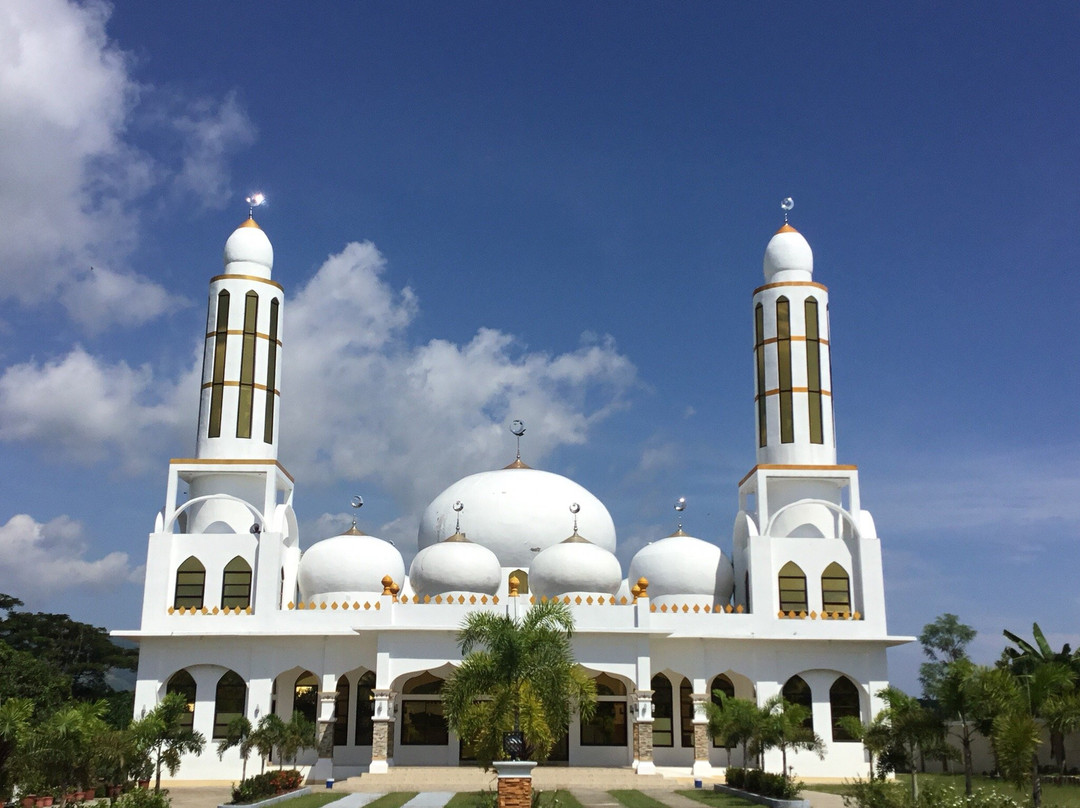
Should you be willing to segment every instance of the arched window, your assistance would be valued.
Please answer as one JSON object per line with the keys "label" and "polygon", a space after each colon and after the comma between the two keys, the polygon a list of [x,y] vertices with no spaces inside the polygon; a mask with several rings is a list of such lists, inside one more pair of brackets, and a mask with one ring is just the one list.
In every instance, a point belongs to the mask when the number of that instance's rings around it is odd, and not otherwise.
{"label": "arched window", "polygon": [[693,713],[692,685],[688,679],[684,677],[680,685],[680,745],[685,748],[694,746]]}
{"label": "arched window", "polygon": [[[713,704],[722,709],[723,707],[723,700],[721,696],[728,698],[734,698],[735,694],[735,689],[733,684],[729,677],[724,674],[720,674],[713,679],[710,689],[710,696]],[[712,745],[716,748],[721,748],[722,744],[714,737]]]}
{"label": "arched window", "polygon": [[211,399],[208,423],[208,438],[220,437],[227,350],[229,309],[230,299],[229,293],[223,290],[218,294],[213,366],[211,389]]}
{"label": "arched window", "polygon": [[247,608],[250,604],[252,572],[249,564],[241,556],[236,556],[224,567],[222,593],[222,608]]}
{"label": "arched window", "polygon": [[851,742],[858,740],[841,726],[840,719],[847,716],[853,717],[857,719],[861,718],[859,691],[858,687],[847,677],[841,676],[832,685],[829,691],[833,741]]}
{"label": "arched window", "polygon": [[266,381],[266,396],[264,414],[264,443],[273,443],[273,424],[275,408],[276,367],[278,346],[279,314],[280,303],[277,298],[271,300],[270,309],[270,318],[268,340]]}
{"label": "arched window", "polygon": [[776,303],[777,356],[781,443],[794,443],[794,430],[790,319],[790,305],[787,297],[779,297]]}
{"label": "arched window", "polygon": [[514,577],[518,578],[518,594],[521,595],[529,594],[529,575],[525,570],[517,569],[510,573],[507,579],[509,588],[509,578]]}
{"label": "arched window", "polygon": [[371,746],[373,742],[373,724],[374,692],[376,681],[375,674],[369,671],[360,676],[357,682],[356,694],[354,743],[358,746]]}
{"label": "arched window", "polygon": [[808,607],[806,577],[800,567],[793,562],[788,562],[781,569],[778,575],[780,610],[786,613],[806,611]]}
{"label": "arched window", "polygon": [[812,702],[812,694],[809,686],[799,675],[790,678],[783,687],[782,692],[783,698],[790,703],[803,706],[807,710],[808,716],[803,723],[804,727],[812,731],[813,727]]}
{"label": "arched window", "polygon": [[673,747],[673,702],[672,687],[668,678],[662,673],[652,677],[650,687],[654,691],[652,697],[654,721],[653,726],[653,742],[655,747]]}
{"label": "arched window", "polygon": [[253,290],[246,294],[239,387],[237,418],[237,438],[251,438],[255,365],[257,338],[256,326],[257,322],[258,296]]}
{"label": "arched window", "polygon": [[626,687],[622,682],[606,674],[601,674],[594,679],[597,695],[596,710],[592,721],[580,723],[580,742],[582,746],[627,746],[627,718]]}
{"label": "arched window", "polygon": [[849,577],[844,568],[833,561],[824,571],[821,578],[822,594],[822,605],[824,610],[830,612],[838,612],[846,616],[850,613],[851,608],[850,585]]}
{"label": "arched window", "polygon": [[196,684],[194,678],[185,668],[174,674],[169,680],[166,686],[166,694],[178,693],[184,697],[188,708],[180,720],[180,727],[185,730],[191,730],[193,726],[194,711],[196,702]]}
{"label": "arched window", "polygon": [[402,716],[401,741],[403,745],[421,745],[444,746],[449,742],[448,726],[444,717],[441,693],[444,681],[426,672],[407,681],[402,689],[401,711]]}
{"label": "arched window", "polygon": [[216,688],[213,739],[218,740],[226,737],[229,723],[234,719],[244,715],[246,698],[246,683],[236,672],[229,670],[219,680]]}
{"label": "arched window", "polygon": [[203,604],[205,584],[205,567],[196,557],[190,556],[177,568],[174,601],[174,608],[202,608]]}
{"label": "arched window", "polygon": [[823,444],[823,415],[821,373],[821,361],[818,310],[818,305],[815,297],[810,297],[805,300],[804,308],[806,331],[806,351],[809,427],[810,443]]}
{"label": "arched window", "polygon": [[335,746],[343,746],[348,745],[348,727],[350,688],[348,676],[341,676],[338,681],[336,687],[334,727],[334,738],[333,742]]}
{"label": "arched window", "polygon": [[304,716],[310,722],[315,723],[317,718],[319,681],[317,677],[308,670],[299,675],[295,681],[293,692],[293,704],[292,709],[294,714],[298,713]]}
{"label": "arched window", "polygon": [[767,422],[765,364],[764,327],[763,303],[758,303],[755,308],[755,353],[756,375],[756,394],[759,448],[767,445]]}

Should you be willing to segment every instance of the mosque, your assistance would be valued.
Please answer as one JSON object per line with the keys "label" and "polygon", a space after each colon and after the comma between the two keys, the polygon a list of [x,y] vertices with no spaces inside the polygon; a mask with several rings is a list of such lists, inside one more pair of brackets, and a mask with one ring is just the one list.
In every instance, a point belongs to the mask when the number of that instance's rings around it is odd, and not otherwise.
{"label": "mosque", "polygon": [[857,467],[836,464],[827,287],[813,279],[813,252],[804,237],[786,222],[765,247],[763,284],[753,291],[756,462],[738,483],[739,504],[729,556],[714,544],[678,530],[643,547],[624,570],[615,555],[617,530],[603,503],[570,478],[530,467],[519,457],[505,467],[467,476],[434,497],[419,521],[418,552],[408,567],[394,544],[352,528],[301,551],[293,502],[294,480],[278,458],[281,368],[285,306],[282,286],[271,279],[274,252],[266,234],[251,217],[226,240],[223,273],[211,278],[195,457],[170,460],[165,504],[149,537],[141,629],[116,633],[141,645],[134,712],[150,709],[169,691],[187,696],[191,726],[209,740],[204,754],[183,759],[180,778],[239,779],[242,764],[235,748],[218,757],[216,743],[233,717],[304,714],[317,725],[318,746],[300,758],[314,778],[386,773],[395,766],[472,766],[467,740],[447,729],[440,698],[441,685],[461,659],[454,637],[466,614],[479,609],[519,616],[543,598],[567,601],[576,621],[575,658],[597,684],[598,708],[591,721],[573,720],[550,765],[632,767],[641,775],[672,770],[704,777],[728,765],[728,754],[707,736],[705,706],[716,691],[761,702],[778,693],[811,709],[813,727],[825,742],[825,754],[788,753],[788,762],[801,777],[850,777],[867,772],[866,750],[839,725],[845,715],[869,720],[882,706],[875,694],[887,684],[886,648],[911,640],[887,633],[880,539],[861,501]]}

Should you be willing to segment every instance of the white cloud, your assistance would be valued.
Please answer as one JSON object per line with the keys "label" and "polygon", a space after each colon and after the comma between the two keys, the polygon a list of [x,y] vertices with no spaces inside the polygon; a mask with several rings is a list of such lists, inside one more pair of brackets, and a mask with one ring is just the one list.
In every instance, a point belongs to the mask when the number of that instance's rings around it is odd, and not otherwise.
{"label": "white cloud", "polygon": [[620,405],[635,379],[635,367],[607,340],[582,345],[578,350],[554,356],[525,349],[510,334],[481,328],[469,342],[461,345],[440,339],[412,347],[404,338],[419,306],[410,288],[395,292],[384,280],[385,261],[372,243],[350,243],[340,254],[332,255],[286,307],[282,413],[283,458],[295,474],[307,481],[347,479],[376,481],[394,495],[403,508],[414,513],[438,491],[467,470],[490,468],[504,451],[506,422],[521,417],[529,426],[526,459],[536,462],[558,445],[584,443],[590,425]]}
{"label": "white cloud", "polygon": [[[77,4],[63,0],[10,0],[0,5],[0,219],[4,224],[4,238],[0,243],[0,295],[32,306],[58,295],[76,321],[95,330],[117,323],[131,325],[158,314],[164,310],[168,296],[158,284],[123,267],[139,233],[136,205],[153,189],[213,207],[223,205],[230,190],[226,157],[253,139],[253,128],[235,98],[169,101],[178,110],[167,116],[141,115],[154,129],[151,141],[163,155],[149,154],[131,141],[136,109],[163,104],[168,91],[135,82],[126,55],[108,40],[105,28],[110,9],[102,3]],[[109,279],[83,277],[92,264]]]}
{"label": "white cloud", "polygon": [[109,364],[77,347],[64,357],[40,364],[31,362],[8,367],[0,378],[0,440],[29,441],[64,458],[89,465],[106,460],[132,473],[162,463],[162,452],[194,424],[197,401],[197,379],[194,368],[177,382],[156,381],[149,366],[133,368],[124,362]]}
{"label": "white cloud", "polygon": [[9,587],[17,583],[17,587],[8,593],[21,596],[26,593],[63,590],[78,586],[114,587],[118,581],[138,581],[141,570],[132,568],[126,553],[114,552],[95,560],[84,559],[88,546],[83,537],[81,524],[63,515],[42,524],[26,514],[17,514],[0,527],[0,564],[10,582]]}

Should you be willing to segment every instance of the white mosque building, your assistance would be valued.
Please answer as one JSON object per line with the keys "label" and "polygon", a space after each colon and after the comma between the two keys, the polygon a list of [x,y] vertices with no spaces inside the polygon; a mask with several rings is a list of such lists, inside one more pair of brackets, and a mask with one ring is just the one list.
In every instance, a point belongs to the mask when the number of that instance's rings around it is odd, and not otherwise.
{"label": "white mosque building", "polygon": [[211,278],[195,458],[170,460],[165,504],[149,537],[141,629],[117,633],[141,645],[134,712],[151,709],[168,691],[188,696],[192,726],[211,741],[201,756],[184,759],[181,778],[238,779],[242,765],[235,747],[219,759],[215,742],[233,717],[304,712],[318,727],[319,747],[302,758],[315,778],[385,773],[395,766],[469,766],[468,749],[444,722],[439,690],[461,658],[454,639],[465,615],[475,609],[520,615],[542,598],[567,600],[576,622],[575,658],[597,682],[598,710],[590,722],[574,720],[551,762],[574,766],[633,767],[642,775],[673,767],[700,777],[719,772],[728,758],[706,733],[705,705],[716,690],[762,703],[777,692],[812,709],[813,728],[825,741],[826,754],[789,753],[788,760],[802,777],[848,777],[866,773],[866,751],[837,725],[843,715],[868,719],[882,707],[875,694],[887,684],[886,648],[911,640],[887,632],[880,542],[871,514],[861,506],[857,467],[837,464],[832,401],[827,287],[813,279],[813,254],[805,238],[786,222],[767,244],[763,283],[753,294],[757,460],[738,484],[739,508],[729,557],[716,545],[679,530],[642,548],[624,570],[616,558],[616,528],[603,503],[576,482],[521,462],[463,478],[433,498],[419,522],[419,551],[409,566],[392,543],[353,529],[301,551],[293,501],[294,481],[278,457],[284,294],[271,275],[274,249],[251,217],[226,240],[224,273]]}

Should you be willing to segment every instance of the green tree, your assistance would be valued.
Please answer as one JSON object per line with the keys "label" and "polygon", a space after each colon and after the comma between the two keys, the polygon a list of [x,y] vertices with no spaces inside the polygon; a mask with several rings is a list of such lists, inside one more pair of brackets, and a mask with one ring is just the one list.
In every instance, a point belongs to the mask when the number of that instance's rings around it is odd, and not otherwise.
{"label": "green tree", "polygon": [[805,750],[814,752],[824,759],[824,743],[808,724],[812,712],[805,706],[787,701],[781,693],[768,698],[761,708],[762,721],[760,737],[762,752],[772,748],[779,748],[782,756],[782,775],[788,778],[787,754],[789,750]]}
{"label": "green tree", "polygon": [[187,728],[182,720],[188,708],[186,697],[179,693],[169,693],[144,717],[132,723],[131,730],[139,741],[141,747],[152,762],[155,773],[155,793],[160,791],[162,765],[174,776],[180,765],[182,755],[186,753],[201,753],[205,745],[205,738],[201,733]]}
{"label": "green tree", "polygon": [[877,695],[885,701],[886,706],[875,720],[880,719],[883,727],[887,729],[889,741],[887,755],[891,768],[901,765],[911,768],[911,803],[918,803],[918,785],[916,765],[920,755],[925,751],[936,748],[941,736],[939,720],[915,698],[894,687],[889,687],[879,691]]}
{"label": "green tree", "polygon": [[12,766],[14,778],[25,792],[55,791],[63,795],[89,784],[96,777],[95,764],[99,738],[108,729],[102,718],[105,708],[104,702],[78,702],[69,704],[51,714],[46,720],[34,724],[19,742]]}
{"label": "green tree", "polygon": [[879,715],[866,725],[861,719],[855,716],[850,715],[841,717],[839,721],[840,726],[853,738],[861,742],[867,751],[869,758],[869,775],[871,779],[884,779],[885,772],[879,769],[875,772],[875,761],[887,752],[890,743],[889,728],[883,716]]}
{"label": "green tree", "polygon": [[[285,734],[285,723],[277,714],[271,713],[262,717],[250,735],[250,741],[254,749],[259,753],[261,762],[260,773],[265,771],[266,761],[271,758],[273,751],[280,743]],[[279,765],[281,760],[279,755]]]}
{"label": "green tree", "polygon": [[313,748],[315,744],[315,724],[307,719],[304,715],[298,712],[294,712],[289,722],[285,722],[279,739],[277,743],[280,759],[291,761],[294,767],[299,753],[302,749]]}
{"label": "green tree", "polygon": [[758,734],[762,718],[761,713],[755,702],[750,700],[731,697],[718,690],[713,692],[720,697],[721,705],[710,702],[706,705],[706,711],[710,736],[721,743],[727,752],[727,762],[730,767],[730,752],[733,747],[740,746],[742,751],[742,766],[749,766],[749,748],[753,740]]}
{"label": "green tree", "polygon": [[486,766],[503,757],[502,740],[507,731],[523,732],[526,744],[525,757],[545,761],[553,744],[565,733],[575,707],[586,722],[595,712],[595,683],[575,664],[571,644],[574,620],[567,605],[550,601],[533,605],[521,620],[490,612],[471,612],[466,618],[457,638],[464,658],[442,690],[446,720],[460,737],[471,739],[478,760]]}
{"label": "green tree", "polygon": [[55,670],[51,664],[40,659],[32,653],[16,650],[0,641],[0,702],[15,698],[26,698],[32,701],[35,713],[39,718],[43,718],[71,699],[71,682],[69,677]]}
{"label": "green tree", "polygon": [[242,762],[242,780],[246,780],[246,766],[254,745],[252,738],[253,728],[250,721],[244,716],[236,716],[227,724],[225,737],[219,741],[217,749],[219,761],[228,749],[239,746],[239,751]]}
{"label": "green tree", "polygon": [[965,795],[973,795],[973,779],[974,769],[972,751],[974,736],[982,722],[993,718],[994,701],[987,697],[988,688],[993,688],[989,668],[978,666],[965,657],[960,657],[946,664],[944,671],[935,684],[935,707],[943,721],[946,733],[956,738],[960,745],[965,779]]}
{"label": "green tree", "polygon": [[935,699],[938,685],[949,663],[967,657],[966,648],[976,636],[976,631],[971,627],[960,622],[956,614],[946,613],[936,618],[934,622],[925,625],[918,638],[926,657],[931,660],[920,665],[919,679],[922,686],[924,698]]}
{"label": "green tree", "polygon": [[9,764],[20,743],[24,742],[30,727],[34,709],[32,700],[25,698],[10,698],[0,703],[0,800],[10,798],[12,789],[12,784],[9,772]]}

